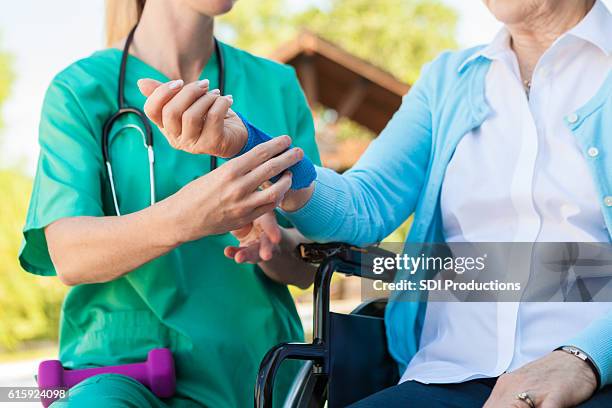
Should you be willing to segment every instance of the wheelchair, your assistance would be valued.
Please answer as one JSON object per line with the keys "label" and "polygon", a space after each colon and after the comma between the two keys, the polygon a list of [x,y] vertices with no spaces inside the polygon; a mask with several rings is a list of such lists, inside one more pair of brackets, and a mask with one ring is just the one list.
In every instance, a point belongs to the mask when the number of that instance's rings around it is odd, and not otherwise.
{"label": "wheelchair", "polygon": [[314,300],[313,329],[313,339],[311,343],[282,343],[270,349],[261,362],[255,388],[255,408],[271,408],[273,404],[273,389],[276,372],[283,361],[288,359],[305,361],[295,380],[284,406],[290,408],[318,408],[326,405],[330,408],[346,406],[390,386],[397,384],[399,380],[398,366],[388,352],[384,321],[384,315],[387,299],[375,299],[360,305],[348,315],[330,312],[330,285],[332,275],[337,272],[347,275],[392,282],[396,271],[387,271],[382,274],[373,274],[371,266],[375,257],[395,255],[378,247],[359,248],[341,243],[321,244],[300,244],[297,249],[299,255],[304,261],[319,265],[315,276],[313,295]]}

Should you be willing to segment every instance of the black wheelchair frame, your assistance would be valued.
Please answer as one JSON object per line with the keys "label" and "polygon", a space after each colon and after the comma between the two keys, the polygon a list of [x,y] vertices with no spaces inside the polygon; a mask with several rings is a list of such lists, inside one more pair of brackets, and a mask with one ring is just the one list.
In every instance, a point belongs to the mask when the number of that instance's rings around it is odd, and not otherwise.
{"label": "black wheelchair frame", "polygon": [[271,408],[273,404],[273,387],[276,374],[282,362],[288,359],[306,361],[303,366],[285,403],[285,407],[298,408],[312,408],[323,407],[327,401],[328,408],[343,407],[397,383],[399,378],[397,365],[388,353],[384,323],[384,311],[387,303],[386,299],[376,299],[362,304],[349,315],[330,312],[330,286],[333,273],[338,272],[346,275],[389,282],[393,280],[396,271],[388,271],[382,274],[373,274],[371,266],[375,257],[394,255],[378,247],[360,248],[341,243],[321,244],[314,243],[297,246],[298,254],[304,261],[319,265],[315,276],[313,295],[313,339],[311,343],[282,343],[270,349],[261,362],[255,388],[255,408]]}

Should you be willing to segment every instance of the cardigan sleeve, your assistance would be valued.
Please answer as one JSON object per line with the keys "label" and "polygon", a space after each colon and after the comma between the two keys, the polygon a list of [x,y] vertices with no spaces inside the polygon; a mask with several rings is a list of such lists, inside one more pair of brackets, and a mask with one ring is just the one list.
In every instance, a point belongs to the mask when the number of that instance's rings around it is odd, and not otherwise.
{"label": "cardigan sleeve", "polygon": [[341,241],[357,245],[364,245],[380,241],[400,225],[414,210],[424,182],[429,162],[432,140],[432,117],[428,102],[427,75],[426,71],[403,99],[401,106],[379,136],[374,140],[354,167],[342,175],[328,169],[318,167],[313,196],[299,211],[284,214],[305,236],[319,242]]}
{"label": "cardigan sleeve", "polygon": [[599,372],[602,387],[607,385],[612,384],[612,312],[599,319],[594,321],[584,330],[577,335],[571,340],[567,344],[578,348],[588,355],[595,364]]}

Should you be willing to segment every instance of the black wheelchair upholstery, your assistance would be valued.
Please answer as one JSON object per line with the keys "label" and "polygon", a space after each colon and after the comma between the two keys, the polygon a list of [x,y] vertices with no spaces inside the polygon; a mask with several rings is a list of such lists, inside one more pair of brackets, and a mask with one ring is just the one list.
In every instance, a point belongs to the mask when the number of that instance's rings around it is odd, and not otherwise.
{"label": "black wheelchair upholstery", "polygon": [[298,247],[299,256],[306,261],[320,264],[315,277],[314,290],[313,343],[282,343],[271,349],[262,360],[255,389],[255,408],[272,408],[274,378],[280,364],[286,359],[302,360],[306,362],[297,377],[284,406],[294,408],[313,408],[327,406],[331,408],[343,407],[397,383],[399,379],[398,367],[389,354],[387,347],[384,319],[386,299],[378,299],[364,303],[348,315],[330,312],[329,307],[330,280],[334,272],[370,279],[393,280],[394,272],[387,272],[382,275],[373,275],[371,265],[374,256],[389,256],[388,252],[377,247],[359,248],[344,244],[303,244]]}

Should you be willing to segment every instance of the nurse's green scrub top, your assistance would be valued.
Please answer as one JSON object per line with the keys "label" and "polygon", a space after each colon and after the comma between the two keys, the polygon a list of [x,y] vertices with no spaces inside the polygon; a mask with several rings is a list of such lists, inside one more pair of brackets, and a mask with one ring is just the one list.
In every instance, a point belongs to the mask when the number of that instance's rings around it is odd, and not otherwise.
{"label": "nurse's green scrub top", "polygon": [[[224,247],[237,244],[229,233],[190,242],[112,282],[71,287],[63,305],[60,333],[60,359],[66,367],[105,366],[144,360],[151,348],[168,347],[174,352],[177,374],[177,393],[175,398],[163,402],[172,406],[252,407],[256,374],[260,361],[268,349],[280,342],[302,340],[303,331],[287,287],[272,281],[253,265],[239,265],[223,256]],[[49,276],[56,274],[48,252],[43,228],[63,217],[115,215],[101,151],[101,134],[104,122],[116,109],[117,81],[121,50],[108,49],[76,62],[58,75],[51,83],[44,102],[39,133],[41,151],[24,233],[25,239],[20,255],[22,267],[32,273]],[[221,50],[225,59],[226,93],[234,96],[234,108],[270,135],[291,135],[295,145],[300,146],[315,163],[319,161],[311,114],[293,69],[221,43]],[[147,158],[142,138],[133,128],[115,134],[122,124],[139,122],[126,117],[111,133],[110,152],[121,213],[125,214],[145,208],[150,202]],[[187,183],[210,171],[209,156],[191,154],[173,149],[154,125],[156,196],[158,201],[173,194]],[[139,395],[138,384],[111,376],[103,381],[108,386],[91,384],[75,390],[74,401],[95,402],[107,391],[119,405],[142,406],[151,395]],[[145,100],[136,87],[137,79],[148,77],[167,82],[163,75],[137,58],[129,56],[125,92],[127,104],[142,108]],[[212,89],[218,86],[217,62],[214,53],[200,77],[210,79]],[[282,374],[277,384],[286,389],[292,378]]]}

